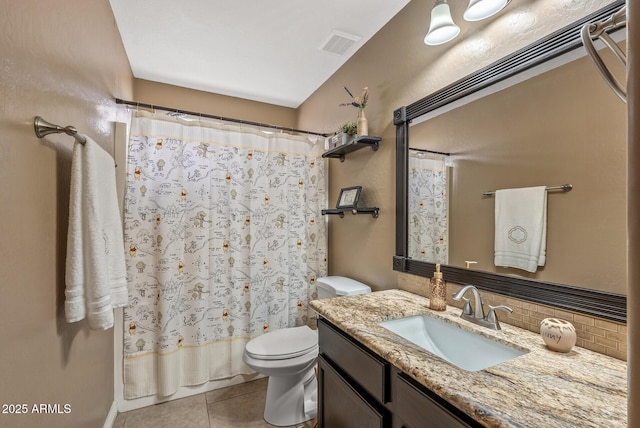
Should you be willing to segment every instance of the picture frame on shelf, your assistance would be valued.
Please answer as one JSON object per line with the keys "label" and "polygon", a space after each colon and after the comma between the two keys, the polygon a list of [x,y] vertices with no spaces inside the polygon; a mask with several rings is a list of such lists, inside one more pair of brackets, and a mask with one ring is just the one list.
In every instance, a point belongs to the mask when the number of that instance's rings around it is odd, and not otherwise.
{"label": "picture frame on shelf", "polygon": [[354,209],[358,207],[357,206],[358,200],[363,186],[353,186],[351,187],[342,188],[336,205],[337,209],[346,209],[350,208]]}

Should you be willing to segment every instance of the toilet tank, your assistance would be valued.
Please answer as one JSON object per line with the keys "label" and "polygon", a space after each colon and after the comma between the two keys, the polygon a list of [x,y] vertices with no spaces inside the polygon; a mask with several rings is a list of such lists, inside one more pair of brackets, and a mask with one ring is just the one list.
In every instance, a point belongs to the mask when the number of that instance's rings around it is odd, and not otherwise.
{"label": "toilet tank", "polygon": [[338,276],[328,276],[317,278],[316,283],[318,299],[322,299],[340,296],[362,294],[370,293],[372,289],[368,286],[355,280],[346,277]]}

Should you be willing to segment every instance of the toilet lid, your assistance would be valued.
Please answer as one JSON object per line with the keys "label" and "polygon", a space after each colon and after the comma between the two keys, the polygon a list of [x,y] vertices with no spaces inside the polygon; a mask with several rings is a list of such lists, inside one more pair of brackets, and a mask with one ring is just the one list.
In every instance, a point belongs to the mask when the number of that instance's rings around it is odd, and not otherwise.
{"label": "toilet lid", "polygon": [[278,359],[293,358],[305,354],[309,352],[318,345],[318,333],[307,326],[301,326],[299,327],[287,328],[267,333],[251,340],[246,345],[245,350],[252,357],[260,359]]}

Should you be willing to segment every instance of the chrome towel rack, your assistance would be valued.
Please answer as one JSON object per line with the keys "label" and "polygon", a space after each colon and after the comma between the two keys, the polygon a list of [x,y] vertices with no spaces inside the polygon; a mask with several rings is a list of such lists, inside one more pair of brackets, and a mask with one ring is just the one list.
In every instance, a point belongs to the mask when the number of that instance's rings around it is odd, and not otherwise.
{"label": "chrome towel rack", "polygon": [[84,145],[86,142],[86,138],[82,135],[78,134],[77,129],[72,126],[68,126],[64,127],[57,125],[51,123],[45,120],[40,116],[36,116],[34,120],[34,125],[35,133],[38,138],[42,138],[49,134],[56,133],[64,133],[75,138],[78,142]]}
{"label": "chrome towel rack", "polygon": [[626,6],[623,6],[621,9],[614,13],[607,20],[584,25],[581,31],[581,37],[588,54],[605,81],[618,96],[626,103],[626,85],[621,84],[613,75],[609,70],[603,61],[593,43],[594,40],[599,39],[612,51],[617,58],[626,68],[627,64],[626,58],[626,54],[611,38],[606,31],[625,27],[627,23],[626,16]]}
{"label": "chrome towel rack", "polygon": [[[546,191],[561,191],[566,192],[571,191],[573,187],[572,184],[565,184],[561,185],[555,186],[550,186],[546,187]],[[495,191],[487,191],[482,193],[483,196],[491,196],[495,195]]]}

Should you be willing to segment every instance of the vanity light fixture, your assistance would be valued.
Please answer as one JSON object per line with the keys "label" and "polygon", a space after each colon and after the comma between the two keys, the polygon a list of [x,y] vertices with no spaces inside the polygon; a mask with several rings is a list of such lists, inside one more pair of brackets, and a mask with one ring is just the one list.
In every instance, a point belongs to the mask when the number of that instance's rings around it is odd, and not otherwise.
{"label": "vanity light fixture", "polygon": [[[436,0],[435,4],[431,11],[431,18],[429,30],[424,39],[424,43],[428,45],[439,45],[452,40],[460,33],[460,29],[453,21],[447,0]],[[463,15],[464,19],[468,21],[478,21],[494,15],[503,9],[511,0],[470,0],[469,4]]]}
{"label": "vanity light fixture", "polygon": [[470,0],[469,5],[465,11],[463,16],[466,21],[478,21],[494,15],[504,8],[509,2],[509,0]]}
{"label": "vanity light fixture", "polygon": [[460,33],[460,29],[453,21],[451,15],[450,8],[446,0],[437,0],[431,12],[431,18],[429,30],[424,39],[424,43],[428,45],[439,45],[447,42],[455,38]]}

